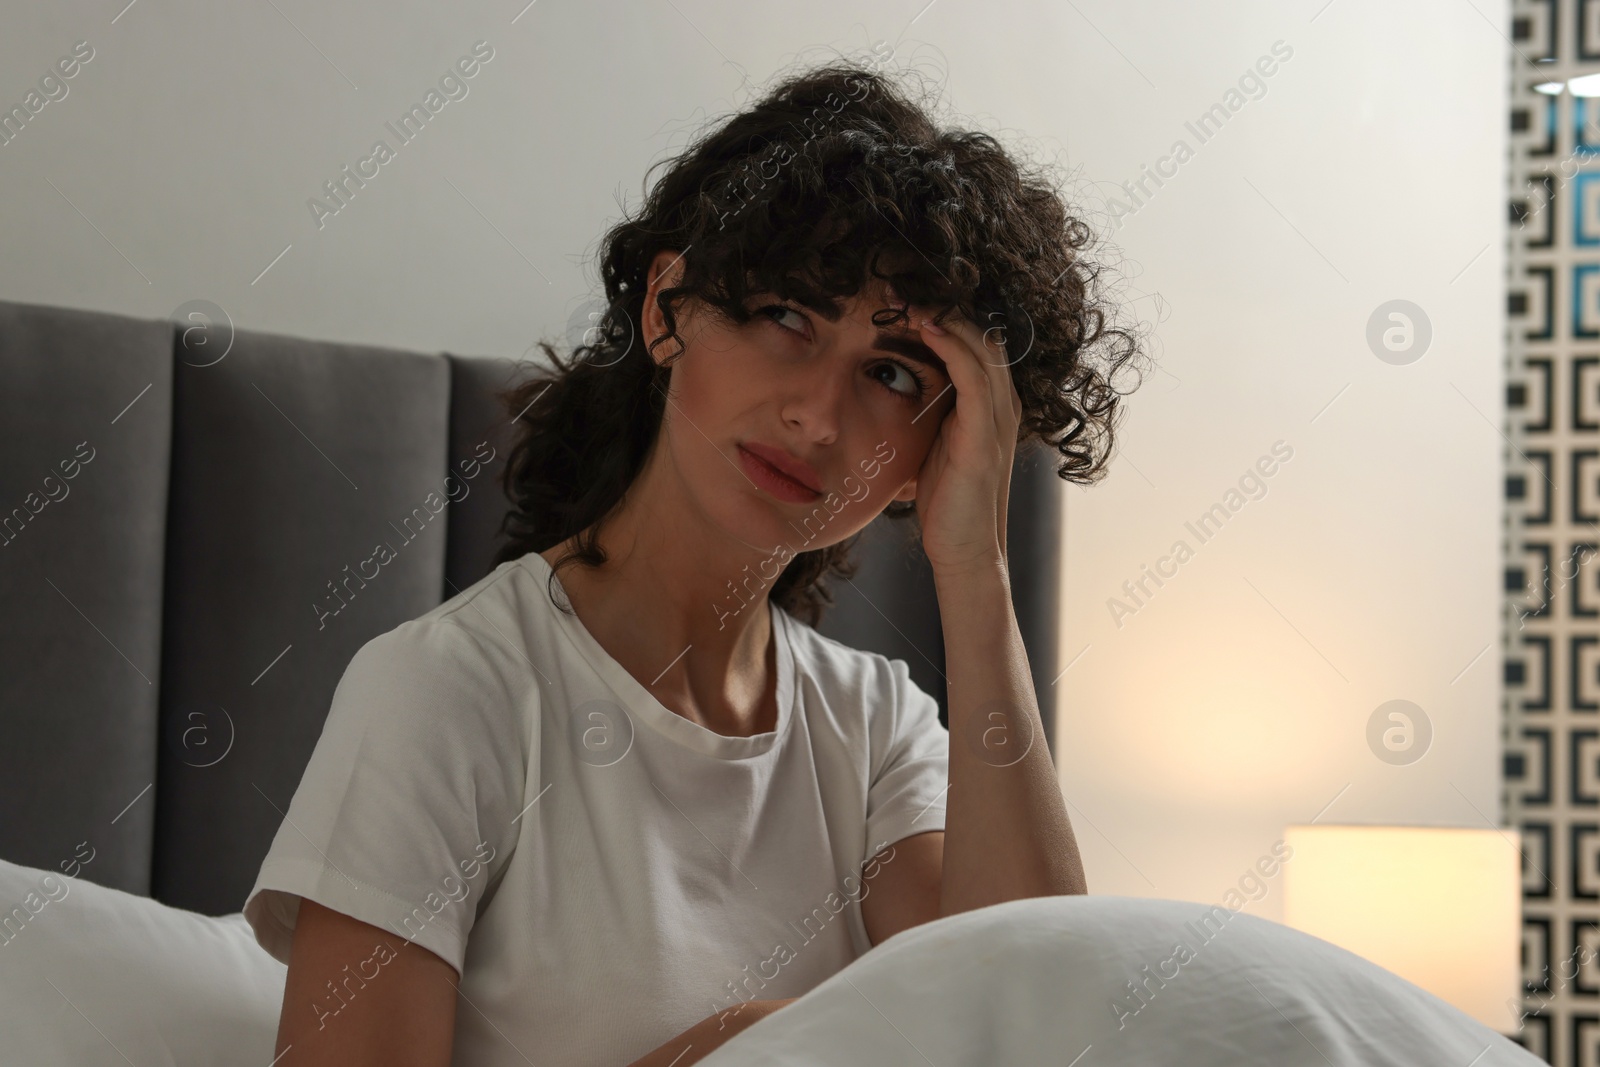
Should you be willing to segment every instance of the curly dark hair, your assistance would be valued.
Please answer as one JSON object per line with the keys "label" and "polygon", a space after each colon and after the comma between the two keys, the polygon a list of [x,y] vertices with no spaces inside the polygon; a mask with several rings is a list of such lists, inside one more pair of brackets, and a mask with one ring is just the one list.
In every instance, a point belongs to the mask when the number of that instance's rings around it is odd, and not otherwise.
{"label": "curly dark hair", "polygon": [[[883,283],[908,304],[958,312],[978,325],[1003,328],[1023,411],[1017,444],[1035,441],[1059,451],[1058,477],[1081,484],[1098,482],[1111,454],[1119,397],[1111,379],[1141,351],[1135,332],[1115,325],[1117,309],[1097,279],[1103,267],[1084,256],[1095,236],[1038,169],[1022,166],[986,133],[940,128],[902,86],[869,64],[844,59],[786,77],[756,103],[701,133],[670,165],[636,214],[608,230],[600,253],[606,308],[567,361],[545,340],[538,343],[555,369],[540,369],[499,393],[519,427],[502,476],[512,508],[500,527],[508,539],[494,558],[497,564],[574,539],[556,566],[605,563],[597,532],[642,468],[661,425],[671,368],[684,347],[659,365],[636,343],[651,262],[662,250],[681,252],[681,284],[657,290],[667,330],[653,345],[677,337],[676,306],[691,298],[735,324],[748,323],[747,293],[768,292],[815,307]],[[775,581],[769,596],[792,615],[815,626],[832,601],[824,579],[856,573],[850,554],[858,535],[793,557]],[[915,502],[890,502],[883,513],[897,520],[915,515]],[[872,317],[877,326],[905,320],[905,309],[884,308]]]}

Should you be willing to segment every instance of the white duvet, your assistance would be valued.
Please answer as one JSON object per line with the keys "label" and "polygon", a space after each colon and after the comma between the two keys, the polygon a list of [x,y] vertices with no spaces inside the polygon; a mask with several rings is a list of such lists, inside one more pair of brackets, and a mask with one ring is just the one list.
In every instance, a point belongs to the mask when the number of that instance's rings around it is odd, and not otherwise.
{"label": "white duvet", "polygon": [[[961,914],[902,932],[700,1061],[706,1067],[1095,1067],[1101,1065],[1212,1067],[1355,1067],[1539,1067],[1543,1061],[1413,985],[1326,942],[1254,916],[1175,901],[1099,896],[1027,899]],[[266,1067],[271,1059],[286,969],[258,947],[241,914],[208,917],[92,883],[0,860],[0,909],[10,917],[0,933],[0,1064],[39,1067]],[[1207,941],[1202,918],[1210,913],[1215,931]]]}
{"label": "white duvet", "polygon": [[1211,1067],[1325,1067],[1536,1067],[1545,1061],[1420,988],[1332,944],[1266,919],[1180,901],[1091,895],[1027,899],[973,911],[903,931],[700,1061],[701,1067],[911,1067],[1096,1067],[1100,1065]]}

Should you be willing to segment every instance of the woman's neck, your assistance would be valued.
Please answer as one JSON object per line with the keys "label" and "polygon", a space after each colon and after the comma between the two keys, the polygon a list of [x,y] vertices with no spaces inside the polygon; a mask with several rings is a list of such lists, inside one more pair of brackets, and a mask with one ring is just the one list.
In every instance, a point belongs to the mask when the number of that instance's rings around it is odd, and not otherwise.
{"label": "woman's neck", "polygon": [[[776,656],[766,588],[750,600],[732,599],[727,556],[705,550],[700,540],[663,535],[643,537],[629,515],[619,512],[602,524],[598,540],[608,559],[599,569],[575,562],[562,569],[557,576],[582,624],[608,654],[668,709],[714,732],[730,736],[747,736],[772,730],[776,724]],[[570,546],[570,541],[539,553],[553,567]]]}

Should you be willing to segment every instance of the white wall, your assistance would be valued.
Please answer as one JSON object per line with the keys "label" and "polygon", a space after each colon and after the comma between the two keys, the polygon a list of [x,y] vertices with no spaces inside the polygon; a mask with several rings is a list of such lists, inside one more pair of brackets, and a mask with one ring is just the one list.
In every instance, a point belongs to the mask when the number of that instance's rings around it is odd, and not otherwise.
{"label": "white wall", "polygon": [[[1127,181],[1183,137],[1197,152],[1117,233],[1158,336],[1162,366],[1131,399],[1119,458],[1105,484],[1069,493],[1064,664],[1083,653],[1061,679],[1063,779],[1094,891],[1220,901],[1291,822],[1415,823],[1481,827],[1499,821],[1500,537],[1505,179],[1504,5],[1374,3],[1306,4],[1164,5],[1161,19],[1105,3],[1083,11],[1159,87],[1154,91],[1102,40],[1063,19],[1071,59],[1055,100],[1096,100],[1064,109],[1058,122],[1089,178]],[[1397,297],[1417,303],[1432,322],[1432,343],[1418,362],[1394,366],[1375,357],[1364,336],[1373,309]],[[1428,753],[1407,766],[1384,763],[1367,746],[1367,719],[1389,699],[1414,701],[1433,724]],[[1280,37],[1294,56],[1204,146],[1184,128]],[[1280,440],[1294,452],[1208,543],[1185,529]],[[1106,603],[1184,539],[1194,552],[1136,613],[1116,620]],[[1250,911],[1281,918],[1281,873]]]}
{"label": "white wall", "polygon": [[[745,103],[775,70],[824,46],[859,49],[898,39],[896,61],[944,77],[955,110],[1074,174],[1095,210],[1182,136],[1198,151],[1118,232],[1136,311],[1153,324],[1162,366],[1131,399],[1112,477],[1089,493],[1069,488],[1064,663],[1089,646],[1061,680],[1061,768],[1094,891],[1217,901],[1290,822],[1307,821],[1340,793],[1321,820],[1467,824],[1497,817],[1498,573],[1504,169],[1504,2],[1141,2],[738,5],[690,0],[642,4],[313,4],[144,3],[10,7],[0,45],[0,103],[10,108],[81,39],[95,55],[0,155],[0,297],[161,318],[193,298],[219,303],[240,326],[326,339],[517,357],[540,335],[560,337],[593,288],[589,259],[619,204],[638,204],[645,167],[680,148],[700,122]],[[1118,628],[1105,605],[1280,438],[1295,456],[1144,608]],[[320,230],[306,202],[371,146],[478,39],[495,49],[469,86]],[[1436,730],[1427,758],[1402,768],[1379,762],[1364,740],[1369,712],[1395,696],[1421,704]],[[1417,302],[1433,321],[1433,347],[1409,367],[1380,363],[1362,337],[1370,311],[1392,297]],[[1280,38],[1294,53],[1207,145],[1184,128]],[[1277,883],[1255,912],[1280,915]]]}

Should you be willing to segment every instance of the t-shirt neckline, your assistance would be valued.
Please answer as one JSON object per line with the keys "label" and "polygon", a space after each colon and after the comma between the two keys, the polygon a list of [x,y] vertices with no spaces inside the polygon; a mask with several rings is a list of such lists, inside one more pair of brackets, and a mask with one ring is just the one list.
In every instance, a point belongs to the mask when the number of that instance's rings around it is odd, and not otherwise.
{"label": "t-shirt neckline", "polygon": [[[744,737],[721,735],[666,708],[651,692],[628,672],[596,639],[575,614],[570,614],[551,603],[548,591],[553,569],[540,553],[531,551],[519,558],[520,565],[538,580],[538,599],[554,617],[558,628],[579,653],[622,700],[629,715],[679,745],[716,759],[735,760],[759,756],[769,751],[786,732],[792,719],[795,690],[794,657],[786,612],[767,599],[775,644],[777,721],[774,730]],[[557,595],[571,608],[571,601],[558,575],[553,578]]]}

